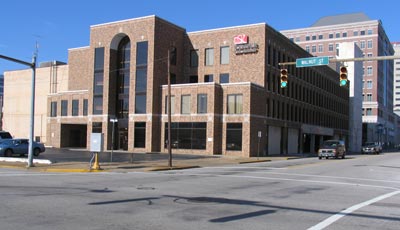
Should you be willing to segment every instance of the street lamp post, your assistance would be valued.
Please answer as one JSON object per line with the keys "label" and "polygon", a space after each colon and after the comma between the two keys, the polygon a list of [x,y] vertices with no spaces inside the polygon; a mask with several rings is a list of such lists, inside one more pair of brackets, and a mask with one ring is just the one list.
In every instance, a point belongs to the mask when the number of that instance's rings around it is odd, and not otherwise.
{"label": "street lamp post", "polygon": [[113,158],[114,142],[114,135],[115,123],[119,122],[118,121],[118,119],[116,118],[112,118],[111,117],[110,122],[112,122],[112,142],[111,151],[110,158],[110,162],[113,162]]}

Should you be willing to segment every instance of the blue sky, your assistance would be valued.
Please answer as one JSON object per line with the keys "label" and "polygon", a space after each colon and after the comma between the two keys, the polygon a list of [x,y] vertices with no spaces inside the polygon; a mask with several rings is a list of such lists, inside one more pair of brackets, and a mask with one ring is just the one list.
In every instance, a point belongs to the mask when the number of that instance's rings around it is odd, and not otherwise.
{"label": "blue sky", "polygon": [[[238,1],[234,0],[203,0],[199,1],[179,0],[122,0],[116,1],[98,0],[94,1],[76,0],[59,1],[41,0],[15,0],[11,1],[3,1],[0,10],[0,54],[30,62],[35,48],[35,42],[39,43],[38,62],[57,60],[67,62],[67,49],[89,45],[90,26],[103,23],[151,15],[156,15],[186,29],[188,32],[233,26],[265,22],[277,30],[284,30],[308,27],[320,18],[324,16],[352,13],[364,12],[372,19],[381,21],[388,36],[391,41],[400,41],[400,1],[392,0],[284,0],[277,1],[259,0]],[[0,59],[0,74],[7,70],[24,69],[24,66]]]}

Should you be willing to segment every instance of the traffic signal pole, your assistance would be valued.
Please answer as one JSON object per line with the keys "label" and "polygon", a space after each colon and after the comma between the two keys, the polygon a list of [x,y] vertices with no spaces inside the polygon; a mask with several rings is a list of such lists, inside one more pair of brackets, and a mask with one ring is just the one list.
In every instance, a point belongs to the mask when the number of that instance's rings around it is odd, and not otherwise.
{"label": "traffic signal pole", "polygon": [[31,93],[31,108],[30,123],[29,142],[28,159],[28,163],[27,167],[33,167],[33,146],[34,126],[34,118],[35,98],[35,83],[36,63],[37,56],[36,52],[35,52],[32,59],[32,63],[27,62],[10,57],[2,55],[0,55],[0,58],[17,63],[28,66],[32,69],[32,79],[31,88],[32,92]]}

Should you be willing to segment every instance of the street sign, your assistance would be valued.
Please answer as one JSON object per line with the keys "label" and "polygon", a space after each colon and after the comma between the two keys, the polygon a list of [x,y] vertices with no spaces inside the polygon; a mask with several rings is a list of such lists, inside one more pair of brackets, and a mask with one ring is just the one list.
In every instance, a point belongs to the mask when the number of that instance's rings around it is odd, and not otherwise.
{"label": "street sign", "polygon": [[329,63],[329,57],[327,56],[322,56],[324,57],[320,57],[302,58],[296,59],[296,66],[297,68],[302,67],[309,67],[313,66],[328,65]]}

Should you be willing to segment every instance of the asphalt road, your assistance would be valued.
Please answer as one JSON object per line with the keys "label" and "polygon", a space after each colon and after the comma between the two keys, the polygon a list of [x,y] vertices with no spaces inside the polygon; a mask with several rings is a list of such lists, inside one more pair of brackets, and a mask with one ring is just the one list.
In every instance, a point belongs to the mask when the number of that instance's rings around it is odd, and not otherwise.
{"label": "asphalt road", "polygon": [[321,160],[310,158],[239,165],[231,165],[174,171],[149,172],[61,173],[44,173],[15,169],[0,168],[0,229],[42,229],[186,229],[317,229],[400,229],[400,152],[378,155],[362,155],[350,156],[343,160]]}

